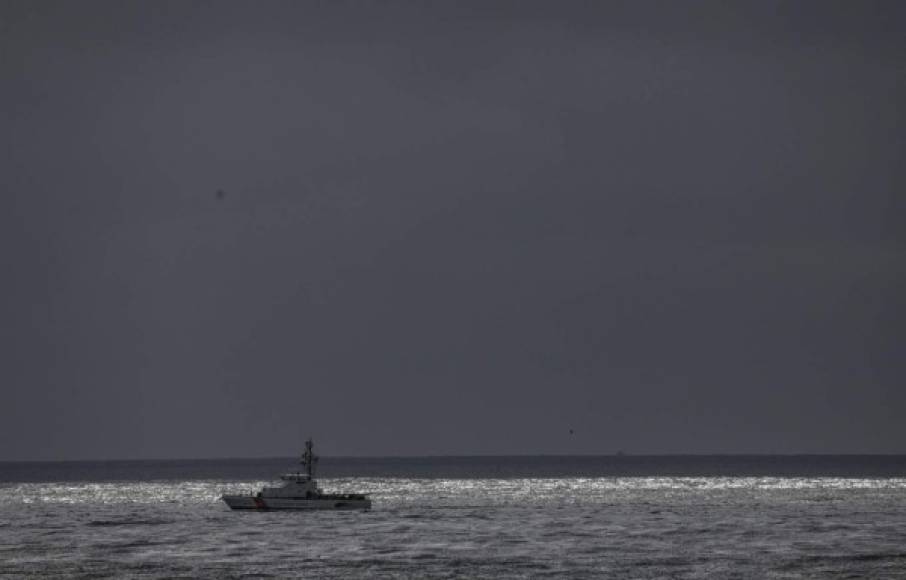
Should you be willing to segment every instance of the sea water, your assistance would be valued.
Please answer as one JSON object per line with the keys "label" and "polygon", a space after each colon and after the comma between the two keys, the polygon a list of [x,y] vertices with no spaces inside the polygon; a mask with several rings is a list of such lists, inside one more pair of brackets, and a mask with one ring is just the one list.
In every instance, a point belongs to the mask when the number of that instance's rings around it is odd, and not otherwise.
{"label": "sea water", "polygon": [[737,457],[479,458],[339,459],[323,461],[321,485],[327,491],[371,493],[375,508],[368,512],[232,512],[219,498],[224,493],[251,492],[293,464],[291,460],[173,461],[0,464],[0,575],[5,577],[368,578],[450,577],[664,578],[906,578],[906,459],[899,457]]}

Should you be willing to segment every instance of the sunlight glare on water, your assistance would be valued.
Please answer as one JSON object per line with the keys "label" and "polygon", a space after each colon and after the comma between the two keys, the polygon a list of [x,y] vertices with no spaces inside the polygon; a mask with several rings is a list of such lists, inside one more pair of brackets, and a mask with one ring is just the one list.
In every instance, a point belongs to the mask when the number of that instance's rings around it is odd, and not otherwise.
{"label": "sunlight glare on water", "polygon": [[195,480],[0,484],[0,576],[25,577],[41,574],[79,575],[228,577],[246,574],[335,578],[437,576],[553,577],[700,578],[732,575],[794,578],[835,577],[845,572],[882,579],[906,568],[906,478],[774,477],[593,477],[464,479],[449,478],[352,477],[320,480],[324,490],[342,492],[365,491],[373,496],[372,512],[252,513],[232,512],[219,500],[223,493],[251,492],[270,482],[245,480]]}
{"label": "sunlight glare on water", "polygon": [[[324,489],[344,493],[362,491],[371,494],[375,501],[375,509],[413,505],[532,505],[536,503],[570,503],[583,504],[608,503],[627,494],[633,497],[640,493],[657,492],[661,495],[678,494],[695,494],[733,490],[755,493],[761,491],[790,491],[813,492],[851,490],[906,491],[906,478],[838,478],[824,477],[802,478],[758,477],[605,477],[601,478],[531,478],[463,479],[348,478],[320,480]],[[221,481],[66,483],[23,483],[7,485],[0,504],[19,503],[68,504],[91,503],[109,504],[128,503],[146,504],[163,503],[216,503],[224,493],[250,493],[274,482],[261,480],[235,482]]]}

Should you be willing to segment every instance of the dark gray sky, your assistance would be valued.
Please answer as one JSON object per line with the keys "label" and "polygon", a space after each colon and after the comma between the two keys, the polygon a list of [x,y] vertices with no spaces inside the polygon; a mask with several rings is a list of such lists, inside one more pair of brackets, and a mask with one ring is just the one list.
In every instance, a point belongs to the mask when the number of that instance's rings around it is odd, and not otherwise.
{"label": "dark gray sky", "polygon": [[324,453],[356,455],[509,453],[906,452],[906,112],[906,3],[892,2],[40,2],[0,1],[0,268],[0,381],[0,460],[289,455],[299,450],[301,435],[313,434]]}

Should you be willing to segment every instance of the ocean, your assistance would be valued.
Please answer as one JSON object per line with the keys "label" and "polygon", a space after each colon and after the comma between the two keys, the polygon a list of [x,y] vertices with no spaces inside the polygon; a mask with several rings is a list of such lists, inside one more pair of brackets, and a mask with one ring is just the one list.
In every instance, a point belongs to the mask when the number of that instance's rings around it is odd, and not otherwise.
{"label": "ocean", "polygon": [[906,578],[906,456],[608,456],[572,457],[323,458],[319,466],[320,485],[327,491],[370,493],[375,505],[370,512],[232,512],[219,498],[224,493],[252,491],[295,466],[293,459],[0,463],[0,577],[113,578],[537,578]]}

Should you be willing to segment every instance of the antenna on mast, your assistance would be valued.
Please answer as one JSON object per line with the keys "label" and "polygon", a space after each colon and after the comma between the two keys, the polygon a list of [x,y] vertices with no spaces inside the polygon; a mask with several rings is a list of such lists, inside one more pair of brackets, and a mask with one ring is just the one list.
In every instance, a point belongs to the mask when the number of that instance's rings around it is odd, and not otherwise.
{"label": "antenna on mast", "polygon": [[301,457],[300,462],[306,469],[309,479],[313,479],[314,473],[314,467],[318,460],[318,456],[314,454],[312,450],[314,444],[310,436],[305,443],[305,450]]}

